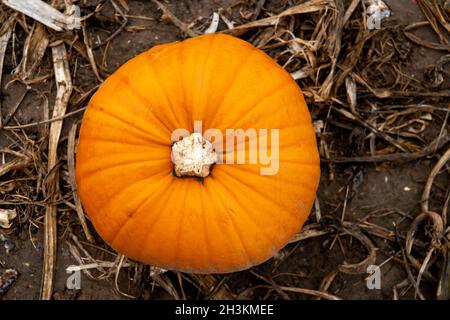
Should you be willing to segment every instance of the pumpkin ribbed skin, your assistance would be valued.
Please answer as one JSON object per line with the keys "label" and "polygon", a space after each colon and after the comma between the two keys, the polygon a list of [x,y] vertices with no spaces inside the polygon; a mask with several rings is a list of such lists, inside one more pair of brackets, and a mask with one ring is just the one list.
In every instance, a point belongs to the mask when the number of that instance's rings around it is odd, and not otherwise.
{"label": "pumpkin ribbed skin", "polygon": [[[245,41],[226,35],[205,35],[184,41],[154,47],[127,62],[106,80],[90,101],[84,116],[77,148],[76,174],[79,194],[86,211],[100,236],[114,248],[132,258],[159,267],[197,273],[223,273],[241,270],[263,262],[273,256],[301,227],[309,215],[318,185],[320,173],[319,159],[315,137],[309,112],[300,89],[290,75],[264,53]],[[279,129],[279,169],[276,175],[260,175],[261,164],[216,164],[210,175],[203,180],[174,177],[171,159],[171,132],[178,128],[185,128],[192,132],[194,119],[203,121],[203,129],[216,128],[222,131],[232,128]]]}

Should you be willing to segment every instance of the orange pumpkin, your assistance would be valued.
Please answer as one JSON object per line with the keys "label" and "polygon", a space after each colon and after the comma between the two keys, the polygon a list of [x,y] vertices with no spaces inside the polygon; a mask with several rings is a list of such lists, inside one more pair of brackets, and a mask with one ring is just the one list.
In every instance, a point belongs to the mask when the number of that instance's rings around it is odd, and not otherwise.
{"label": "orange pumpkin", "polygon": [[[84,116],[77,148],[76,170],[79,195],[87,213],[100,236],[114,248],[132,258],[162,268],[198,273],[226,273],[245,269],[268,260],[297,233],[309,215],[318,185],[320,173],[319,158],[311,118],[301,91],[291,76],[267,55],[247,42],[228,35],[205,35],[183,41],[154,47],[127,62],[106,80],[90,101]],[[223,133],[224,141],[205,138],[199,142],[205,149],[205,143],[210,143],[218,156],[231,161],[214,165],[205,165],[209,170],[200,178],[174,171],[172,148],[179,142],[172,141],[172,132],[181,128],[194,133],[194,121],[202,121],[202,130],[214,128],[216,132]],[[250,156],[256,144],[250,142],[263,137],[266,132],[268,154],[278,154],[270,161],[278,161],[272,174],[261,174],[270,165],[258,158],[253,162]],[[227,129],[252,130],[263,134],[229,141]],[[278,138],[269,135],[270,130],[277,130]],[[230,143],[231,149],[225,148],[225,139]],[[245,163],[233,161],[243,156]]]}

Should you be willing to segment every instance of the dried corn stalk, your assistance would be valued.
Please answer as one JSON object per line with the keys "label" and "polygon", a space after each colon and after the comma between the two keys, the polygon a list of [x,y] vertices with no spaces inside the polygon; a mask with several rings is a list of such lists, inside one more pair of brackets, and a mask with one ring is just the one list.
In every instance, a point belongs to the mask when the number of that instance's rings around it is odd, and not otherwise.
{"label": "dried corn stalk", "polygon": [[74,5],[68,6],[67,10],[70,14],[65,15],[48,4],[40,0],[3,0],[3,3],[9,7],[26,15],[57,31],[77,29],[81,28],[80,11],[79,7]]}
{"label": "dried corn stalk", "polygon": [[[55,204],[49,204],[47,208],[44,221],[45,225],[44,254],[43,280],[41,297],[44,301],[52,298],[54,270],[56,257],[57,223],[56,215],[57,213],[57,208]],[[65,114],[67,105],[72,91],[72,85],[65,44],[62,43],[52,48],[53,60],[57,90],[57,94],[53,114],[53,118],[61,117]],[[53,178],[47,191],[51,197],[56,197],[58,193],[58,176],[55,167],[57,164],[57,149],[62,127],[62,120],[52,122],[50,129],[48,163],[48,172],[53,172]]]}

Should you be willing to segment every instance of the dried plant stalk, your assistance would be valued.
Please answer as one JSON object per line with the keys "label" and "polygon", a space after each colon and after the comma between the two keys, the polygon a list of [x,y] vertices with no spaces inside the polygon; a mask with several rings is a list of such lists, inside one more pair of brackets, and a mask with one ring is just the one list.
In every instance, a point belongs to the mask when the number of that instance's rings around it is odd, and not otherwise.
{"label": "dried plant stalk", "polygon": [[103,80],[100,76],[98,70],[97,65],[94,54],[92,49],[92,45],[90,37],[87,29],[85,23],[83,23],[82,27],[84,44],[85,44],[87,54],[94,74],[98,80],[99,82],[103,82]]}
{"label": "dried plant stalk", "polygon": [[49,38],[46,30],[44,26],[39,23],[35,22],[33,28],[29,34],[25,42],[24,47],[23,56],[18,69],[19,70],[18,75],[22,80],[29,78],[41,62],[46,50],[49,43]]}
{"label": "dried plant stalk", "polygon": [[232,29],[224,31],[229,34],[238,35],[242,34],[250,29],[261,27],[277,25],[281,18],[288,16],[294,15],[314,12],[324,10],[328,8],[334,8],[334,1],[330,0],[311,0],[296,6],[290,8],[280,13],[280,14],[250,22],[246,24],[238,26]]}
{"label": "dried plant stalk", "polygon": [[165,16],[167,16],[172,22],[172,23],[185,33],[190,37],[194,37],[199,35],[197,32],[193,31],[190,27],[175,16],[171,11],[167,9],[167,7],[157,0],[152,0],[163,12]]}
{"label": "dried plant stalk", "polygon": [[[15,20],[15,15],[9,18],[0,29],[0,86],[1,88],[4,61],[6,50],[9,40],[12,34],[12,23],[14,18]],[[0,98],[0,129],[2,126],[2,101]]]}
{"label": "dried plant stalk", "polygon": [[[191,274],[190,276],[198,285],[203,292],[207,295],[209,295],[209,299],[214,300],[228,300],[235,299],[233,295],[226,285],[220,283],[220,280],[216,276],[212,275],[205,275]],[[220,285],[217,289],[216,287]]]}
{"label": "dried plant stalk", "polygon": [[68,142],[67,156],[68,160],[68,169],[70,182],[73,194],[74,202],[76,207],[76,211],[87,240],[92,243],[95,241],[87,225],[84,213],[80,199],[77,193],[77,188],[75,172],[75,157],[74,159],[75,151],[75,140],[76,136],[77,124],[73,122],[71,129],[69,133]]}
{"label": "dried plant stalk", "polygon": [[40,0],[3,0],[3,3],[9,7],[26,15],[57,31],[79,29],[80,27],[80,17],[76,13],[77,11],[79,15],[79,8],[75,6],[70,6],[74,15],[65,15],[48,4]]}
{"label": "dried plant stalk", "polygon": [[323,229],[318,223],[314,223],[316,224],[310,224],[303,227],[302,230],[297,233],[289,242],[289,243],[293,243],[305,240],[310,238],[319,237],[325,235],[329,233],[328,231]]}
{"label": "dried plant stalk", "polygon": [[[56,258],[57,234],[57,208],[55,204],[49,204],[46,209],[44,221],[45,226],[44,253],[43,280],[42,284],[41,299],[48,300],[52,298],[54,270]],[[57,89],[57,94],[55,104],[53,111],[53,118],[60,117],[65,114],[67,105],[72,91],[72,85],[65,43],[61,43],[56,46],[52,47],[53,62]],[[52,122],[50,129],[48,159],[48,172],[54,171],[57,164],[57,149],[62,127],[63,120],[59,120]],[[48,192],[50,197],[54,199],[58,196],[58,173],[53,175]]]}
{"label": "dried plant stalk", "polygon": [[376,260],[376,254],[375,247],[371,240],[365,235],[360,231],[357,225],[349,222],[344,222],[343,225],[342,231],[358,240],[366,249],[368,253],[367,257],[362,261],[358,263],[352,264],[345,264],[338,267],[339,271],[348,274],[363,274],[367,273],[368,266],[375,264]]}

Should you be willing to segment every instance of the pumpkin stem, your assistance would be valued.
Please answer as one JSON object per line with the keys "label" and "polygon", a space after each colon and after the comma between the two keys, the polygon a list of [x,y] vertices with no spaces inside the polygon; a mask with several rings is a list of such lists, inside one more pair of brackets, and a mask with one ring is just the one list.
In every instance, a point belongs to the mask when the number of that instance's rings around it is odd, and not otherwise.
{"label": "pumpkin stem", "polygon": [[217,155],[211,142],[203,138],[201,134],[195,132],[172,145],[172,160],[174,164],[174,169],[175,175],[179,177],[188,176],[192,176],[204,178],[210,174],[211,166],[217,162]]}

